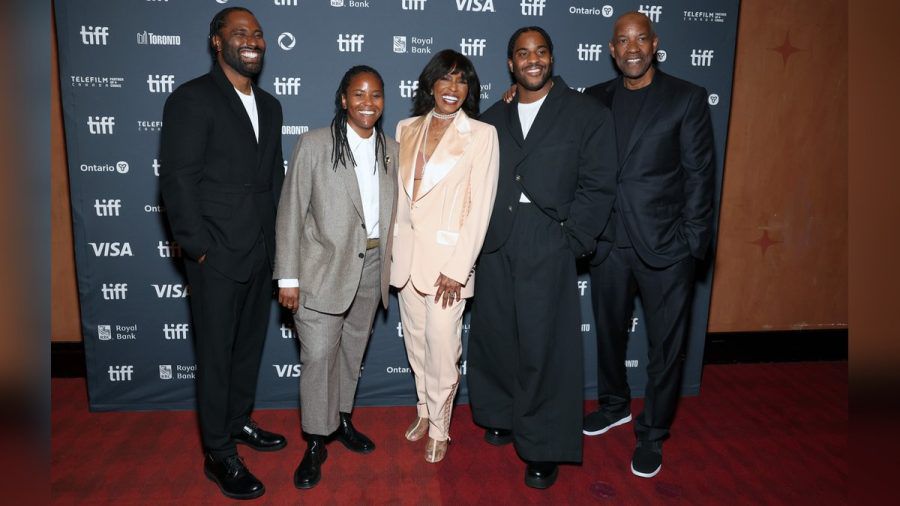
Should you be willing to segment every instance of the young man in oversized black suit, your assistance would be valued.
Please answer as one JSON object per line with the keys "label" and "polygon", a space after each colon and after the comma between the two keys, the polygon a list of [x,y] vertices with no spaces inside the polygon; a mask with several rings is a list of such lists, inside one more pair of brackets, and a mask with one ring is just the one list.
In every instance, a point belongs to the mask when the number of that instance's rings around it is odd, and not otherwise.
{"label": "young man in oversized black suit", "polygon": [[191,288],[191,309],[198,367],[197,384],[198,413],[205,456],[204,470],[227,497],[245,499],[262,496],[265,487],[246,468],[236,453],[236,442],[267,452],[285,447],[285,437],[262,430],[250,419],[273,291],[272,270],[275,248],[275,214],[284,176],[281,143],[282,110],[278,100],[252,83],[262,66],[265,44],[261,28],[251,12],[242,8],[227,8],[217,14],[210,25],[210,44],[216,58],[210,73],[183,84],[173,92],[165,104],[161,142],[160,185],[172,232],[185,254],[185,268]]}
{"label": "young man in oversized black suit", "polygon": [[619,164],[616,199],[610,223],[602,235],[591,263],[592,290],[598,342],[599,410],[584,417],[584,434],[597,435],[631,420],[630,393],[625,370],[625,354],[628,337],[626,327],[632,313],[635,293],[640,292],[647,326],[649,360],[644,409],[634,424],[638,442],[632,459],[631,472],[642,477],[653,477],[662,467],[662,441],[667,438],[680,392],[682,364],[680,356],[688,326],[696,259],[703,259],[711,241],[713,222],[714,147],[706,91],[700,87],[668,75],[652,67],[658,42],[649,19],[641,13],[629,12],[617,19],[609,48],[622,76],[587,89],[584,94],[596,97],[612,110],[616,129]]}
{"label": "young man in oversized black suit", "polygon": [[467,364],[470,400],[475,422],[487,428],[485,438],[492,444],[514,443],[519,456],[527,462],[525,484],[537,488],[548,488],[557,479],[558,463],[582,461],[583,361],[580,306],[577,291],[576,258],[590,256],[609,215],[615,192],[615,140],[610,111],[600,103],[569,88],[560,77],[552,77],[553,58],[551,38],[540,27],[526,27],[512,34],[508,49],[508,67],[516,82],[516,99],[509,103],[498,101],[479,118],[496,127],[500,145],[500,172],[496,199],[477,269]]}

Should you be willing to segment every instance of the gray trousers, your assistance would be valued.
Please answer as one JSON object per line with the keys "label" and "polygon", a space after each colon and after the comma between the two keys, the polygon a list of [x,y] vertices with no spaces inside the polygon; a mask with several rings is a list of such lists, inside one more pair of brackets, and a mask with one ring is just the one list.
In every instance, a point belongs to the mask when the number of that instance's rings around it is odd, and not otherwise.
{"label": "gray trousers", "polygon": [[300,379],[301,429],[308,434],[326,436],[337,430],[339,423],[339,412],[351,413],[353,407],[361,363],[371,331],[374,316],[380,297],[380,256],[378,247],[366,252],[358,291],[348,310],[342,314],[327,314],[300,307],[294,317],[300,343],[300,357],[302,365]]}

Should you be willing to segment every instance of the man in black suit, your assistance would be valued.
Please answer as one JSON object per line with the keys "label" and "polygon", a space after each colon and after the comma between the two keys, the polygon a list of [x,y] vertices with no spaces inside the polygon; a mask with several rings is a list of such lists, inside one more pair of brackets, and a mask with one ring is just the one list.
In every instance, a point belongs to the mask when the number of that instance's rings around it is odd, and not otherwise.
{"label": "man in black suit", "polygon": [[525,27],[513,33],[508,46],[508,67],[516,82],[516,99],[509,103],[498,101],[480,117],[497,129],[500,145],[500,172],[496,199],[476,273],[475,293],[468,350],[468,383],[474,422],[487,428],[485,440],[496,445],[514,442],[518,453],[526,462],[525,485],[546,489],[557,479],[558,463],[582,461],[583,363],[580,308],[577,289],[576,258],[590,256],[613,206],[616,164],[614,131],[610,111],[600,103],[573,90],[558,76],[552,78],[553,48],[549,35],[540,27]]}
{"label": "man in black suit", "polygon": [[703,259],[711,241],[713,222],[714,147],[705,89],[668,75],[652,67],[658,42],[649,19],[639,12],[629,12],[617,19],[609,48],[622,76],[587,89],[584,94],[596,97],[613,111],[619,160],[616,197],[613,214],[598,243],[597,251],[591,262],[592,296],[594,304],[598,345],[598,384],[600,409],[585,416],[583,432],[591,437],[631,421],[630,394],[625,367],[625,354],[628,337],[627,323],[632,315],[635,293],[640,292],[647,325],[649,364],[644,409],[634,424],[637,441],[630,468],[635,475],[648,478],[657,475],[662,465],[662,441],[668,436],[680,391],[682,364],[680,356],[688,326],[694,282],[695,259]]}
{"label": "man in black suit", "polygon": [[273,292],[272,271],[275,248],[275,213],[284,176],[281,143],[282,110],[278,100],[252,83],[262,66],[265,47],[262,31],[251,11],[236,6],[218,12],[210,24],[209,41],[216,58],[210,73],[185,83],[175,90],[165,104],[161,145],[160,185],[172,232],[185,254],[185,268],[191,288],[191,308],[198,366],[197,385],[198,414],[205,455],[204,472],[226,496],[239,499],[259,498],[265,487],[246,468],[237,454],[235,442],[263,451],[281,450],[286,444],[285,437],[262,430],[250,418]]}

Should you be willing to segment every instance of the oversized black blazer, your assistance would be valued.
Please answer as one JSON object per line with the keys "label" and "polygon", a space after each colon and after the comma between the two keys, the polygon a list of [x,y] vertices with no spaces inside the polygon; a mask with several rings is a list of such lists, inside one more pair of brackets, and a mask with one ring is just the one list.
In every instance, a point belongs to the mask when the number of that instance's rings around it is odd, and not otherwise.
{"label": "oversized black blazer", "polygon": [[597,239],[607,222],[615,196],[616,150],[615,136],[610,109],[595,100],[569,88],[562,78],[557,76],[529,131],[527,142],[523,137],[517,110],[518,98],[508,104],[500,100],[481,115],[480,119],[496,127],[500,142],[500,170],[496,200],[482,251],[489,253],[501,247],[508,239],[518,206],[520,194],[524,193],[540,210],[553,220],[559,222],[570,247],[578,258],[594,252]]}
{"label": "oversized black blazer", "polygon": [[[714,146],[706,89],[656,70],[652,84],[619,164],[615,209],[622,217],[627,231],[617,230],[614,220],[602,235],[591,264],[597,265],[604,260],[615,242],[615,234],[626,233],[641,259],[656,268],[663,268],[689,256],[703,260],[712,237],[713,217]],[[614,94],[623,87],[622,78],[618,78],[585,89],[585,94],[596,98],[611,109]]]}
{"label": "oversized black blazer", "polygon": [[238,281],[248,280],[252,266],[248,261],[251,250],[262,232],[270,260],[274,264],[276,208],[284,177],[284,164],[281,145],[282,109],[277,99],[253,84],[259,119],[259,139],[258,143],[250,119],[235,89],[218,65],[214,64],[211,72],[181,85],[167,99],[164,110],[161,143],[160,189],[174,238],[188,257],[195,259],[206,254],[205,264]]}

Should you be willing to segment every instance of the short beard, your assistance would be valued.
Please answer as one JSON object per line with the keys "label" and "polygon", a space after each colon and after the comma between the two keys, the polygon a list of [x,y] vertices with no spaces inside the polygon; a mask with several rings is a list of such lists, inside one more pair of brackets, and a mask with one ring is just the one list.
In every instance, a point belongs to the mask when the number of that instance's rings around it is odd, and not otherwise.
{"label": "short beard", "polygon": [[264,54],[265,53],[261,51],[260,60],[257,64],[250,66],[241,61],[239,53],[241,49],[233,50],[229,48],[222,51],[224,61],[237,72],[244,77],[253,78],[257,76],[261,71]]}
{"label": "short beard", "polygon": [[516,79],[516,83],[520,86],[526,90],[531,91],[537,91],[543,88],[546,84],[546,83],[552,79],[553,71],[553,65],[551,64],[547,69],[547,71],[544,77],[539,84],[535,85],[526,84],[528,83],[524,79],[522,80]]}

